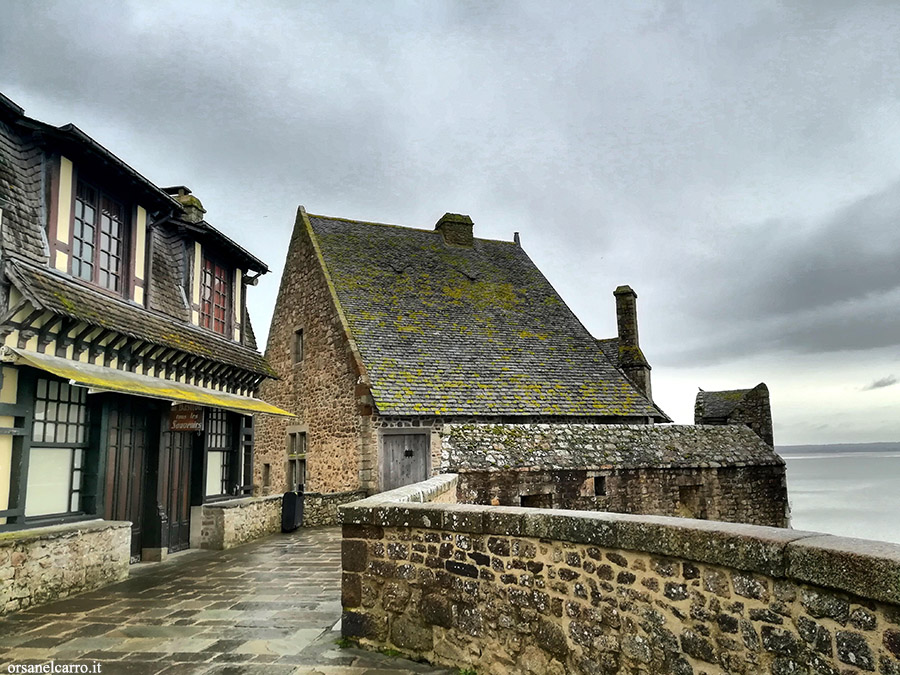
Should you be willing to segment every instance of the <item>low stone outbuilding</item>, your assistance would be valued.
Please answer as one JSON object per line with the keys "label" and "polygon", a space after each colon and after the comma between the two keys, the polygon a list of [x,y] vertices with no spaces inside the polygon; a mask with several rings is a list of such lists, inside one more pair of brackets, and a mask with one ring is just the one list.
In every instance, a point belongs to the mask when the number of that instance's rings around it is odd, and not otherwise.
{"label": "low stone outbuilding", "polygon": [[783,459],[745,426],[639,425],[565,425],[561,424],[505,425],[452,424],[441,429],[442,467],[458,475],[458,501],[467,503],[606,511],[622,513],[677,516],[782,527],[790,525]]}

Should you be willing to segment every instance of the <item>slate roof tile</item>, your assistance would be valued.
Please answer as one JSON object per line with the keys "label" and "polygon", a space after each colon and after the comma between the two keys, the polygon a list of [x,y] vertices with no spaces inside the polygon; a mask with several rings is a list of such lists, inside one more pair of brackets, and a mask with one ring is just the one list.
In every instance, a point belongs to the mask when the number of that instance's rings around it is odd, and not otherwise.
{"label": "slate roof tile", "polygon": [[6,274],[30,301],[47,310],[156,344],[173,348],[270,377],[277,376],[262,356],[253,350],[208,331],[104,294],[79,283],[49,268],[30,265],[21,261],[9,260],[6,266]]}
{"label": "slate roof tile", "polygon": [[669,419],[617,370],[523,250],[516,243],[476,239],[472,247],[448,246],[439,232],[311,215],[309,220],[340,303],[371,379],[372,393],[381,415],[552,415],[608,417],[649,417]]}
{"label": "slate roof tile", "polygon": [[716,419],[728,417],[752,389],[741,389],[737,390],[709,391],[700,391],[697,395],[697,403],[699,415],[703,419]]}

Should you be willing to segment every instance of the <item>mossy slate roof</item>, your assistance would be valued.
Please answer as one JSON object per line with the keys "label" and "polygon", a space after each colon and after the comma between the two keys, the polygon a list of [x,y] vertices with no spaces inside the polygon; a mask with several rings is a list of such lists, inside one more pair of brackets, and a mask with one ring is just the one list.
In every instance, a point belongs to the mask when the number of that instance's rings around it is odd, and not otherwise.
{"label": "mossy slate roof", "polygon": [[476,238],[472,247],[447,245],[439,232],[310,215],[309,220],[339,301],[370,377],[372,393],[379,413],[391,415],[506,415],[645,417],[668,418],[621,375],[519,245]]}
{"label": "mossy slate roof", "polygon": [[252,349],[205,330],[94,290],[54,270],[17,261],[8,261],[5,270],[7,275],[28,300],[35,306],[106,329],[230,365],[273,378],[275,373],[261,355]]}
{"label": "mossy slate roof", "polygon": [[712,419],[727,418],[753,389],[740,389],[738,390],[702,391],[698,392],[697,399],[700,415],[703,419]]}

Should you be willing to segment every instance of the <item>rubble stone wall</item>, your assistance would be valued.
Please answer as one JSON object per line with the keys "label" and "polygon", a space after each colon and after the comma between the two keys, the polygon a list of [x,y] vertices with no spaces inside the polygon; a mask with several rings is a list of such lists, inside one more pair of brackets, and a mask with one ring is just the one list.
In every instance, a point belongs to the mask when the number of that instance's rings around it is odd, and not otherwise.
{"label": "rubble stone wall", "polygon": [[579,470],[515,470],[471,472],[459,472],[459,502],[490,505],[495,499],[499,505],[517,506],[533,504],[548,508],[607,511],[622,513],[674,516],[783,527],[789,526],[784,468],[780,464],[742,467]]}
{"label": "rubble stone wall", "polygon": [[0,615],[21,610],[103,586],[126,578],[129,574],[131,523],[115,521],[90,521],[79,523],[6,532],[0,534]]}
{"label": "rubble stone wall", "polygon": [[338,506],[364,499],[368,493],[364,491],[351,491],[340,493],[304,493],[304,508],[303,527],[333,526],[338,524]]}
{"label": "rubble stone wall", "polygon": [[900,546],[766,527],[664,517],[453,504],[372,502],[372,498],[343,508],[343,634],[370,649],[391,649],[435,663],[493,673],[673,674],[677,675],[822,673],[832,675],[867,672],[900,675]]}
{"label": "rubble stone wall", "polygon": [[281,495],[271,495],[266,497],[246,498],[209,503],[200,507],[200,531],[197,537],[192,537],[191,546],[195,548],[222,550],[234,547],[264,536],[281,531]]}

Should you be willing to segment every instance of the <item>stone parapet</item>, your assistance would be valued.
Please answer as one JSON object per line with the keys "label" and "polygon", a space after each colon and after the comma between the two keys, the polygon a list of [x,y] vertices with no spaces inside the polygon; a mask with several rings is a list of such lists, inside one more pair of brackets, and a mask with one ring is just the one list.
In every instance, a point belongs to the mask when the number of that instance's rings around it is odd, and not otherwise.
{"label": "stone parapet", "polygon": [[0,614],[13,612],[97,588],[126,578],[129,572],[131,523],[125,522],[96,520],[92,521],[0,533]]}
{"label": "stone parapet", "polygon": [[210,503],[194,508],[192,515],[191,547],[218,550],[228,549],[267,535],[279,532],[281,528],[281,510],[282,494],[262,497],[251,497]]}
{"label": "stone parapet", "polygon": [[364,499],[367,494],[364,490],[336,493],[304,493],[304,506],[303,527],[333,526],[338,524],[338,506]]}
{"label": "stone parapet", "polygon": [[343,634],[372,649],[390,648],[437,663],[495,673],[714,673],[755,674],[877,672],[900,675],[900,546],[777,528],[675,518],[589,512],[427,503],[409,496],[425,494],[411,485],[394,502],[389,492],[340,508],[343,525]]}

